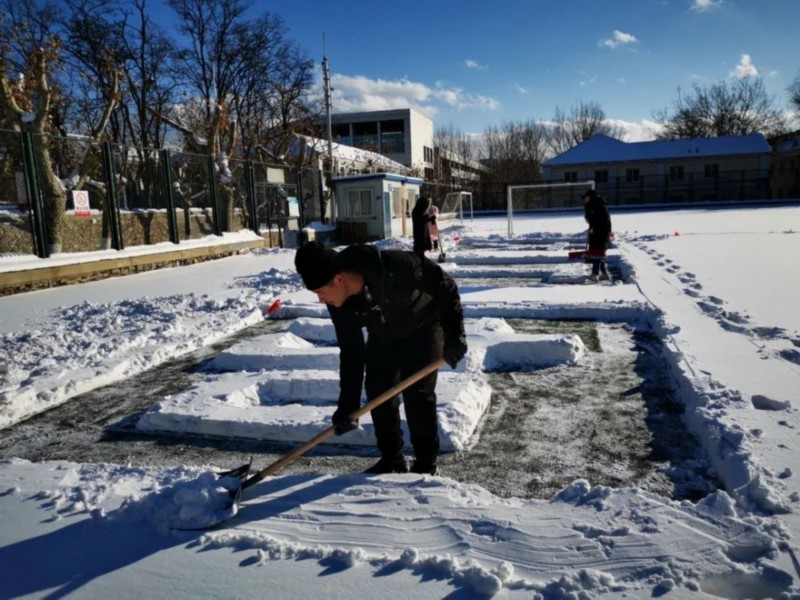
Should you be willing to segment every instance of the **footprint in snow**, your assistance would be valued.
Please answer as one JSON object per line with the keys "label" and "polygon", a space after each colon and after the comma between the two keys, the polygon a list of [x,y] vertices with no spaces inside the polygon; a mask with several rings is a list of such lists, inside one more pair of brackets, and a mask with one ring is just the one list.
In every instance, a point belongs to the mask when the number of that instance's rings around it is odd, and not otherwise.
{"label": "footprint in snow", "polygon": [[748,319],[737,312],[727,312],[723,311],[722,316],[729,321],[734,323],[741,324],[747,323],[750,320]]}

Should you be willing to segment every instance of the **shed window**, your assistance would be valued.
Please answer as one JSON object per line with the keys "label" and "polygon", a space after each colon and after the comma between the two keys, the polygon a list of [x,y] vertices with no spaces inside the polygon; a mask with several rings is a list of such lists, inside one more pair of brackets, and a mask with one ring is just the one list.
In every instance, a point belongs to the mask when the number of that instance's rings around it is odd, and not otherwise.
{"label": "shed window", "polygon": [[373,216],[372,190],[368,189],[362,190],[348,190],[348,216],[353,217],[369,217]]}

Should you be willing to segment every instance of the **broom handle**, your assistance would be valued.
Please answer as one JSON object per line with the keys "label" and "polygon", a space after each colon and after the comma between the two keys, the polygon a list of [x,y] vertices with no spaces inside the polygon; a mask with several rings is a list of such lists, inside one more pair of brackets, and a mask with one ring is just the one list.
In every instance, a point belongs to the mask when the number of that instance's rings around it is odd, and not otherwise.
{"label": "broom handle", "polygon": [[[334,434],[336,425],[332,425],[307,442],[244,481],[241,487],[245,489],[259,482],[268,476],[275,473],[285,466],[293,462],[310,450],[318,445]],[[418,381],[444,366],[446,362],[444,358],[440,358],[402,381],[350,414],[348,418],[354,420],[360,417],[398,394]]]}

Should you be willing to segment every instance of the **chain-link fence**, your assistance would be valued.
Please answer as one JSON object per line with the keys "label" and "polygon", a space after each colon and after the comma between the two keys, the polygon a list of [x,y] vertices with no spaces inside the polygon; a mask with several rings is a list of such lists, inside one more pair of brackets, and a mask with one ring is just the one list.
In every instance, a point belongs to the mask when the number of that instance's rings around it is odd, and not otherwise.
{"label": "chain-link fence", "polygon": [[18,133],[0,131],[0,256],[35,254],[32,226],[29,209],[30,204],[28,198],[21,142]]}
{"label": "chain-link fence", "polygon": [[322,175],[319,170],[261,163],[237,159],[226,160],[205,155],[94,142],[85,138],[34,135],[0,130],[0,255],[34,254],[44,257],[56,252],[81,252],[187,240],[248,229],[261,233],[274,245],[284,245],[288,236],[297,236],[304,222],[319,219]]}
{"label": "chain-link fence", "polygon": [[[772,200],[800,199],[800,156],[793,162],[781,163],[779,167],[768,170],[731,170],[715,172],[710,176],[700,173],[686,173],[679,179],[668,175],[642,175],[635,178],[623,175],[595,182],[596,191],[605,198],[610,206],[680,205],[690,203],[749,202]],[[421,186],[421,194],[432,197],[437,206],[451,192],[461,191],[472,192],[474,211],[503,211],[507,209],[508,187],[523,184],[561,184],[566,183],[562,180],[504,182],[496,181],[464,182],[457,184],[446,184],[427,182]],[[518,191],[518,195],[536,195],[536,199],[530,203],[540,210],[579,207],[583,204],[580,193],[566,199],[552,191],[548,192],[540,191],[532,192]]]}

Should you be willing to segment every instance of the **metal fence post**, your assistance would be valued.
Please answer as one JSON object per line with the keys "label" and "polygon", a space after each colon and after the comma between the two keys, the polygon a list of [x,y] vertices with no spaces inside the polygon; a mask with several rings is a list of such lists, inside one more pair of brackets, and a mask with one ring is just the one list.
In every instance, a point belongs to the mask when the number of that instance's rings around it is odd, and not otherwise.
{"label": "metal fence post", "polygon": [[257,210],[258,210],[256,197],[255,176],[255,171],[253,161],[249,160],[245,161],[246,183],[249,222],[248,223],[249,227],[257,234],[259,234],[259,228]]}
{"label": "metal fence post", "polygon": [[20,139],[22,148],[23,166],[30,208],[31,227],[33,248],[36,255],[40,258],[45,258],[49,257],[48,248],[45,236],[44,222],[45,218],[40,189],[38,183],[38,176],[31,132],[21,132]]}
{"label": "metal fence post", "polygon": [[109,217],[110,231],[112,239],[112,247],[116,250],[124,250],[124,245],[121,232],[119,209],[117,203],[115,177],[113,167],[113,159],[110,142],[103,142],[101,145],[103,160],[103,169],[106,186],[107,206],[110,212]]}
{"label": "metal fence post", "polygon": [[300,167],[296,167],[297,189],[298,203],[299,209],[298,228],[302,231],[304,224],[304,197],[303,188],[302,171]]}
{"label": "metal fence post", "polygon": [[218,236],[222,235],[221,219],[217,185],[217,175],[214,155],[208,155],[208,165],[212,212],[212,218],[214,234]]}
{"label": "metal fence post", "polygon": [[165,198],[167,207],[168,229],[170,239],[172,243],[176,244],[180,243],[173,186],[171,167],[171,155],[169,149],[162,149],[161,156],[163,167],[163,184],[165,187]]}

